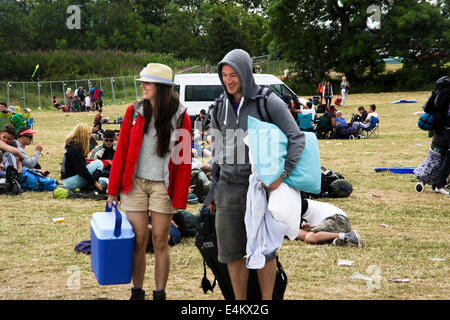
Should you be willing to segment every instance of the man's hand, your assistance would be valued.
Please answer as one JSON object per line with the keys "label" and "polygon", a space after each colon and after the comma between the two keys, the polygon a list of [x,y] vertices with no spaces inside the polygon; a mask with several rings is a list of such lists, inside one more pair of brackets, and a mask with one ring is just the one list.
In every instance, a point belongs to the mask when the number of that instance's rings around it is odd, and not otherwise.
{"label": "man's hand", "polygon": [[36,150],[40,152],[41,153],[42,153],[43,147],[42,143],[40,141],[36,146]]}
{"label": "man's hand", "polygon": [[211,199],[210,204],[209,202],[208,209],[211,211],[209,212],[213,212],[216,211],[216,207],[215,203],[213,199]]}
{"label": "man's hand", "polygon": [[269,191],[273,191],[277,189],[281,184],[284,178],[285,177],[281,176],[276,180],[268,187],[263,183],[262,184],[262,185],[265,189]]}
{"label": "man's hand", "polygon": [[309,223],[303,222],[301,225],[302,230],[304,228],[312,228],[312,227]]}

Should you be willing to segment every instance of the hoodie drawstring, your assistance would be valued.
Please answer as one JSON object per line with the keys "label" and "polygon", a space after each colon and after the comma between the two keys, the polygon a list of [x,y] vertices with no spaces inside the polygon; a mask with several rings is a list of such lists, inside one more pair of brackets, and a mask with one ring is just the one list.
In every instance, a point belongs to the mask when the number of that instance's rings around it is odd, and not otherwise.
{"label": "hoodie drawstring", "polygon": [[229,102],[228,104],[229,99],[227,98],[226,98],[225,113],[224,125],[227,125],[227,120],[228,110]]}
{"label": "hoodie drawstring", "polygon": [[[229,104],[229,100],[230,99],[226,98],[225,113],[224,125],[227,125],[228,111]],[[242,95],[238,108],[237,113],[236,117],[237,116],[236,124],[238,124],[239,118],[239,113],[244,101],[244,97]]]}
{"label": "hoodie drawstring", "polygon": [[244,96],[242,96],[240,102],[237,112],[237,117],[236,124],[238,124],[239,120],[239,116],[240,110],[243,104],[244,100]]}

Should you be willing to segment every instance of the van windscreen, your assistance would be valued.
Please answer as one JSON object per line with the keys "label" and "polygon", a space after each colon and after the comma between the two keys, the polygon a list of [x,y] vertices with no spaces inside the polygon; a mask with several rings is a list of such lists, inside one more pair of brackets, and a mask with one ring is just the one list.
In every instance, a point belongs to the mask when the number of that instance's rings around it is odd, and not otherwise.
{"label": "van windscreen", "polygon": [[185,101],[213,101],[223,93],[223,87],[220,85],[186,85],[185,90]]}

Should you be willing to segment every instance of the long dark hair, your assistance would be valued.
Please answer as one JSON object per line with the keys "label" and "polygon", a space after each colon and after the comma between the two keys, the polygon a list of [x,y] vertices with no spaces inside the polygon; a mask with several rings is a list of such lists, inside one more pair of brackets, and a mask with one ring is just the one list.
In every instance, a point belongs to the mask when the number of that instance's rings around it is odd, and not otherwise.
{"label": "long dark hair", "polygon": [[172,126],[171,119],[176,112],[179,106],[179,101],[178,97],[171,86],[155,83],[157,92],[155,102],[155,106],[152,106],[149,100],[144,99],[143,103],[145,120],[144,125],[144,134],[147,133],[152,116],[155,116],[155,126],[157,138],[157,155],[162,157],[169,151],[169,147],[172,130],[175,130]]}

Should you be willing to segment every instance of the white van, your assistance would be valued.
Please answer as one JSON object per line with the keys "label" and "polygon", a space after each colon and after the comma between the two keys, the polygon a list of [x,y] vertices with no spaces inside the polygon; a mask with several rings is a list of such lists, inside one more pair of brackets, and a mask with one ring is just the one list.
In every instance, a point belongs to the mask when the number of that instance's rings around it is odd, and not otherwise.
{"label": "white van", "polygon": [[[199,114],[200,110],[204,109],[208,112],[208,108],[214,101],[218,97],[223,93],[223,88],[217,73],[181,73],[174,76],[175,89],[179,95],[180,102],[186,107],[189,115],[195,115]],[[299,97],[276,76],[269,74],[254,74],[256,84],[264,86],[269,86],[274,93],[275,93],[287,103],[295,96],[297,96],[300,102],[306,104],[307,100]]]}

